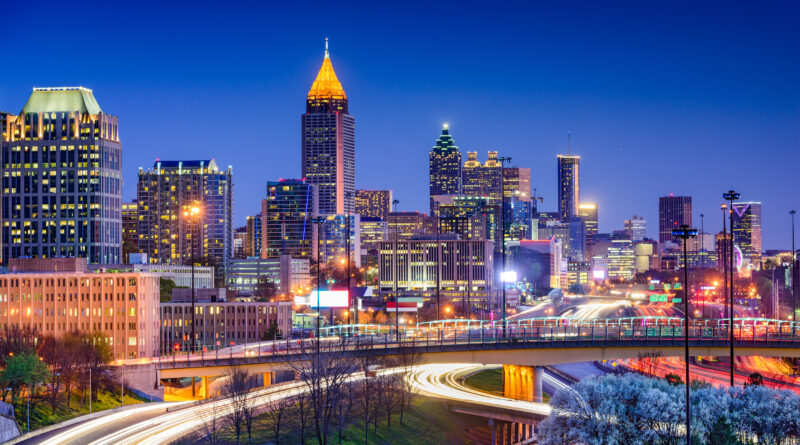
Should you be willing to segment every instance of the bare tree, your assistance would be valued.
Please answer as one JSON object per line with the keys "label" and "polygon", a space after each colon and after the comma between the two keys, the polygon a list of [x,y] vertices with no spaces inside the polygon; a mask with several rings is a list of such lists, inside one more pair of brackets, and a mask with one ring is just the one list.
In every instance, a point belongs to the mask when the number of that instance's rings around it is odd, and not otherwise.
{"label": "bare tree", "polygon": [[377,411],[376,408],[377,399],[376,382],[372,370],[375,365],[376,361],[374,357],[365,355],[359,359],[360,368],[364,371],[364,378],[355,382],[357,395],[357,400],[363,420],[364,426],[364,433],[365,445],[369,445],[369,428],[373,411]]}
{"label": "bare tree", "polygon": [[655,375],[661,362],[662,355],[661,352],[654,351],[637,354],[638,358],[638,362],[643,372],[649,375]]}
{"label": "bare tree", "polygon": [[396,364],[401,370],[400,375],[396,376],[397,383],[399,387],[399,393],[400,401],[399,405],[400,413],[400,423],[403,424],[405,410],[410,407],[411,403],[416,395],[416,388],[411,381],[410,376],[421,362],[422,356],[420,352],[414,348],[410,347],[400,347],[400,353],[397,357]]}
{"label": "bare tree", "polygon": [[293,362],[292,365],[300,380],[305,384],[313,414],[314,426],[319,445],[327,445],[329,437],[330,425],[338,399],[342,394],[342,388],[351,374],[357,370],[356,360],[348,353],[345,342],[320,342],[316,340],[302,344],[300,354],[300,360]]}
{"label": "bare tree", "polygon": [[302,392],[293,399],[294,415],[297,423],[299,444],[304,445],[307,439],[309,424],[311,420],[312,413],[311,404],[307,393]]}
{"label": "bare tree", "polygon": [[236,437],[236,443],[238,444],[240,440],[243,427],[246,428],[249,440],[251,436],[252,421],[255,414],[255,409],[251,390],[258,386],[257,379],[241,366],[231,366],[227,377],[222,386],[222,395],[230,399],[230,411],[227,415],[229,423],[233,426]]}
{"label": "bare tree", "polygon": [[278,396],[270,398],[266,405],[265,417],[269,423],[271,430],[271,434],[275,445],[280,445],[281,441],[281,436],[284,431],[287,421],[286,417],[288,417],[295,402],[295,399],[290,397],[281,397],[279,394]]}
{"label": "bare tree", "polygon": [[220,432],[225,426],[224,418],[220,414],[222,411],[217,400],[211,401],[210,413],[203,417],[202,431],[204,434],[204,439],[211,443],[214,443],[220,440]]}

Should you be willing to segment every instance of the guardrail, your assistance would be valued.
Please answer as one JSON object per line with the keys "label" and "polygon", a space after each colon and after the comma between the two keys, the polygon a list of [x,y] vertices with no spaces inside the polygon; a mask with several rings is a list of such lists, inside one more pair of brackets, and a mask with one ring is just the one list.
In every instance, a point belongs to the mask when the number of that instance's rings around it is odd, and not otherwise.
{"label": "guardrail", "polygon": [[[513,349],[660,346],[681,346],[685,344],[686,329],[683,325],[657,324],[570,326],[493,327],[453,327],[397,330],[389,330],[380,333],[348,335],[275,341],[268,346],[221,358],[217,355],[180,359],[174,356],[159,363],[161,369],[226,365],[269,362],[282,362],[307,359],[309,351],[319,348],[325,351],[344,350],[355,355],[392,355],[400,353],[407,348],[423,353],[428,352],[501,349]],[[742,324],[734,324],[734,346],[741,347],[800,348],[800,329],[770,329],[766,326]],[[688,333],[690,346],[729,346],[730,332],[727,326],[706,326],[699,324],[689,326]]]}

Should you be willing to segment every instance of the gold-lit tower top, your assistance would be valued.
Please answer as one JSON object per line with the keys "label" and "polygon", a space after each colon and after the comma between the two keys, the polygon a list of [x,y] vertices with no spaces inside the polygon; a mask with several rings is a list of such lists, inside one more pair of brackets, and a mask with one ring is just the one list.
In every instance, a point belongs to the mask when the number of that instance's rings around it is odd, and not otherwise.
{"label": "gold-lit tower top", "polygon": [[330,59],[328,45],[328,40],[326,37],[325,42],[325,49],[324,60],[315,80],[310,89],[307,97],[309,101],[330,100],[347,100],[346,94],[333,69]]}

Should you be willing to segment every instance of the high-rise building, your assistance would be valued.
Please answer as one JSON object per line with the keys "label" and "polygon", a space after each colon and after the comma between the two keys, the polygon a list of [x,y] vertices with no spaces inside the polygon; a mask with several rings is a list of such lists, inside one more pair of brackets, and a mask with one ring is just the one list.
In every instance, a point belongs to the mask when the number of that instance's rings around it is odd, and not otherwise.
{"label": "high-rise building", "polygon": [[266,182],[267,199],[262,200],[262,241],[261,258],[276,258],[282,255],[289,255],[295,258],[312,258],[316,261],[317,237],[317,228],[312,219],[318,215],[318,206],[316,192],[318,187],[300,179],[282,179],[276,182]]}
{"label": "high-rise building", "polygon": [[509,199],[515,198],[526,202],[531,201],[531,169],[523,167],[507,167],[503,169],[503,191],[504,198]]}
{"label": "high-rise building", "polygon": [[16,257],[86,257],[90,263],[111,264],[120,262],[122,241],[121,192],[121,147],[118,130],[118,118],[102,111],[91,90],[81,87],[62,88],[35,88],[19,115],[2,114],[2,168],[2,258],[4,262]]}
{"label": "high-rise building", "polygon": [[449,133],[448,124],[444,124],[440,137],[439,137],[429,155],[429,185],[430,207],[431,213],[433,213],[433,197],[439,195],[457,195],[462,193],[462,174],[461,153]]}
{"label": "high-rise building", "polygon": [[358,268],[361,266],[360,227],[360,215],[356,214],[348,215],[337,214],[335,215],[326,215],[324,224],[319,225],[319,244],[321,249],[320,256],[320,261],[330,265],[335,264],[339,267],[347,264],[346,259],[349,251],[351,263],[351,267]]}
{"label": "high-rise building", "polygon": [[121,207],[122,223],[122,261],[127,263],[129,254],[138,252],[138,205],[135,200],[128,203],[123,203]]}
{"label": "high-rise building", "polygon": [[[149,261],[156,264],[189,264],[193,261],[213,265],[217,282],[223,286],[227,261],[233,257],[233,196],[232,167],[220,171],[215,160],[156,161],[150,171],[139,168],[137,190],[139,221],[138,230],[140,251],[146,253]],[[185,212],[195,206],[199,208],[198,217],[185,216]]]}
{"label": "high-rise building", "polygon": [[388,229],[388,239],[393,241],[397,239],[404,240],[427,233],[429,225],[429,218],[425,213],[419,212],[410,212],[390,212],[387,216],[386,220]]}
{"label": "high-rise building", "polygon": [[468,158],[463,167],[462,174],[462,191],[465,196],[485,197],[489,198],[491,204],[500,204],[503,196],[503,185],[501,164],[498,159],[498,151],[489,151],[487,161],[482,165],[477,158],[477,152],[467,152]]}
{"label": "high-rise building", "polygon": [[[439,234],[452,233],[458,234],[461,239],[492,240],[495,248],[499,251],[502,247],[499,241],[501,234],[501,205],[492,203],[489,197],[468,196],[460,195],[450,195],[448,196],[434,196],[434,216],[438,217],[438,229]],[[514,222],[510,219],[507,223]]]}
{"label": "high-rise building", "polygon": [[692,226],[692,198],[689,196],[676,196],[671,195],[659,197],[659,242],[662,246],[666,243],[674,243],[675,239],[672,234],[672,229],[677,229],[682,225]]}
{"label": "high-rise building", "polygon": [[524,201],[515,197],[506,199],[504,221],[506,228],[506,242],[511,241],[528,240],[532,239],[533,235],[532,220],[534,203],[530,200]]}
{"label": "high-rise building", "polygon": [[246,241],[247,237],[247,226],[237,227],[234,231],[233,246],[233,258],[240,259],[247,257],[245,250]]}
{"label": "high-rise building", "polygon": [[643,216],[633,215],[632,218],[624,221],[624,229],[627,233],[628,237],[635,242],[643,240],[646,238],[646,221]]}
{"label": "high-rise building", "polygon": [[636,271],[635,266],[636,254],[632,240],[622,239],[616,239],[611,241],[611,246],[608,250],[608,278],[614,280],[628,281],[633,279]]}
{"label": "high-rise building", "polygon": [[761,202],[739,202],[733,204],[733,223],[732,230],[734,243],[741,251],[743,262],[743,267],[747,267],[751,269],[759,269],[762,255]]}
{"label": "high-rise building", "polygon": [[262,225],[263,217],[261,213],[254,216],[248,216],[246,224],[246,236],[244,246],[244,253],[246,257],[261,257],[262,241]]}
{"label": "high-rise building", "polygon": [[361,254],[362,256],[373,255],[377,255],[379,243],[388,239],[388,224],[386,220],[380,218],[360,217]]}
{"label": "high-rise building", "polygon": [[593,238],[598,232],[598,207],[596,203],[579,203],[578,216],[582,217],[586,225],[586,231],[587,241],[591,242]]}
{"label": "high-rise building", "polygon": [[354,118],[348,112],[348,99],[333,69],[330,59],[326,40],[325,56],[320,70],[307,95],[306,113],[302,115],[302,175],[309,184],[317,186],[319,213],[324,215],[351,213],[355,211],[354,201],[355,183],[355,129]]}
{"label": "high-rise building", "polygon": [[392,190],[357,190],[355,197],[355,212],[362,217],[377,218],[385,218],[388,213],[392,210],[393,196]]}
{"label": "high-rise building", "polygon": [[574,262],[583,262],[586,258],[587,243],[586,230],[586,224],[582,217],[578,216],[572,216],[569,221],[569,259]]}
{"label": "high-rise building", "polygon": [[568,222],[572,216],[577,216],[579,211],[578,208],[580,202],[579,173],[580,156],[570,155],[558,155],[558,183],[559,197],[558,209],[560,217],[563,222]]}

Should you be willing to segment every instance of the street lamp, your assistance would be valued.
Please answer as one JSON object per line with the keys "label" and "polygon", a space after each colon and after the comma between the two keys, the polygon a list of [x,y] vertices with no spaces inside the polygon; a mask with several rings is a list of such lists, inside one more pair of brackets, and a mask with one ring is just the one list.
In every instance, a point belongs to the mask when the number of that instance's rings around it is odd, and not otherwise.
{"label": "street lamp", "polygon": [[[195,241],[194,232],[196,220],[200,213],[200,207],[196,204],[194,204],[185,209],[183,215],[190,223],[190,252],[191,274],[191,315],[192,319],[191,330],[191,345],[189,350],[193,351],[195,347],[196,337],[195,326],[196,322],[195,317],[195,301],[196,297],[195,286],[195,269],[194,246]],[[192,382],[192,397],[195,397],[195,383],[193,377]]]}
{"label": "street lamp", "polygon": [[398,343],[400,339],[399,330],[399,297],[398,278],[399,272],[398,268],[399,266],[397,248],[399,243],[398,222],[397,205],[399,204],[399,200],[395,199],[393,201],[393,208],[395,227],[394,258],[394,281],[395,311],[396,339]]}
{"label": "street lamp", "polygon": [[317,303],[316,307],[317,315],[316,331],[317,345],[319,344],[320,334],[321,315],[320,306],[321,271],[321,246],[320,242],[322,234],[322,226],[326,220],[324,217],[319,216],[312,218],[312,222],[317,225]]}
{"label": "street lamp", "polygon": [[689,362],[690,358],[689,343],[689,293],[688,270],[687,239],[697,236],[697,230],[684,224],[678,229],[673,229],[672,236],[682,239],[683,245],[684,273],[684,317],[685,357],[685,368],[686,412],[687,444],[691,444],[690,392],[690,366]]}
{"label": "street lamp", "polygon": [[795,287],[795,263],[796,259],[795,246],[795,218],[796,210],[790,210],[789,213],[791,216],[791,229],[792,243],[791,270],[790,274],[792,306],[793,307],[792,318],[794,318],[796,314],[797,309],[796,304],[796,296],[794,291]]}
{"label": "street lamp", "polygon": [[[348,293],[348,307],[351,303],[351,298],[350,294],[351,290],[351,284],[350,269],[351,271],[350,258],[351,253],[350,250],[350,222],[351,218],[349,205],[348,207],[346,218],[346,258],[347,291]],[[345,192],[344,196],[348,200],[354,196],[353,192]],[[355,311],[355,323],[358,324],[358,310],[356,306]],[[347,311],[347,323],[350,324],[350,310]]]}
{"label": "street lamp", "polygon": [[[502,268],[502,272],[505,273],[506,269],[505,236],[505,190],[504,185],[505,183],[504,168],[506,162],[511,163],[511,157],[498,157],[498,160],[501,164],[501,188],[500,192],[501,202],[501,234]],[[505,337],[507,333],[506,322],[506,286],[501,276],[502,296],[502,312],[503,336]]]}
{"label": "street lamp", "polygon": [[730,203],[728,210],[729,214],[730,236],[730,282],[729,319],[730,341],[730,386],[735,386],[734,375],[734,327],[733,323],[734,313],[734,273],[735,269],[734,250],[733,206],[733,202],[742,196],[733,190],[723,193],[723,198]]}

